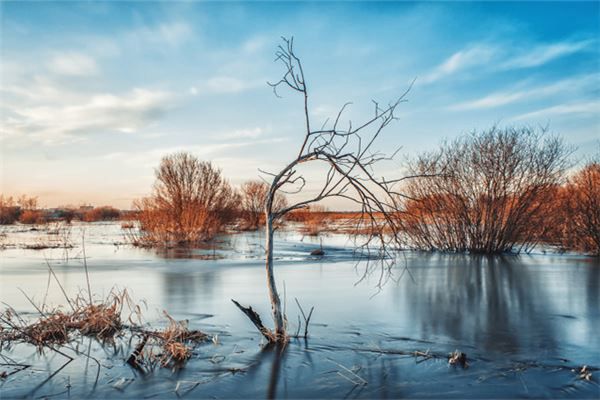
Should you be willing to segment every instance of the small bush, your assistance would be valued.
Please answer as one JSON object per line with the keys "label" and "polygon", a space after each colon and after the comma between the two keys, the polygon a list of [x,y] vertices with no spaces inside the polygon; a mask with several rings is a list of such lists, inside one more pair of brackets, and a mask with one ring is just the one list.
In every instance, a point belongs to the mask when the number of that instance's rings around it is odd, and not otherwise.
{"label": "small bush", "polygon": [[120,215],[120,211],[112,207],[108,206],[101,207],[97,207],[91,210],[87,211],[83,214],[83,220],[87,222],[106,221],[110,221],[119,219]]}
{"label": "small bush", "polygon": [[[250,230],[255,230],[265,224],[265,207],[267,200],[270,186],[263,182],[257,181],[250,181],[243,184],[241,188],[241,214],[243,225],[243,229]],[[287,202],[286,197],[280,194],[276,194],[273,206],[273,210],[277,211],[287,207]]]}
{"label": "small bush", "polygon": [[38,210],[25,210],[20,216],[18,221],[24,224],[41,224],[46,222],[43,212]]}

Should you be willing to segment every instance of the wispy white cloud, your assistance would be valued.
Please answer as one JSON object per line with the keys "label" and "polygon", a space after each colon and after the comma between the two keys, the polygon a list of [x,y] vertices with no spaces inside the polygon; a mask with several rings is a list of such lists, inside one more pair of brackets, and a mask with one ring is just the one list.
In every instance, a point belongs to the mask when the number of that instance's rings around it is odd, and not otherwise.
{"label": "wispy white cloud", "polygon": [[529,68],[539,66],[547,63],[559,58],[574,54],[587,49],[594,44],[594,40],[581,40],[579,41],[563,41],[554,43],[538,45],[532,48],[523,49],[519,54],[512,55],[503,65],[504,69]]}
{"label": "wispy white cloud", "polygon": [[10,115],[4,119],[2,129],[2,136],[28,138],[38,140],[48,144],[62,143],[79,139],[82,135],[101,132],[118,132],[129,133],[134,132],[157,120],[165,113],[172,103],[172,95],[166,92],[137,88],[123,95],[108,94],[96,94],[88,97],[75,104],[71,103],[61,103],[59,98],[55,103],[46,102],[42,105],[26,106],[14,106],[9,109]]}
{"label": "wispy white cloud", "polygon": [[83,76],[94,75],[99,71],[95,60],[91,57],[82,53],[72,52],[63,52],[52,56],[48,63],[48,67],[55,73],[62,75],[77,76]]}
{"label": "wispy white cloud", "polygon": [[497,52],[496,48],[483,44],[469,47],[454,53],[442,63],[417,81],[421,83],[431,83],[460,71],[488,63]]}
{"label": "wispy white cloud", "polygon": [[167,45],[171,47],[177,47],[185,41],[193,36],[193,29],[187,22],[180,20],[175,21],[169,21],[159,24],[151,26],[141,26],[132,30],[125,35],[128,39],[132,39],[139,43],[147,43],[157,45]]}
{"label": "wispy white cloud", "polygon": [[534,120],[545,119],[557,116],[561,116],[566,114],[571,115],[579,115],[583,114],[600,115],[600,101],[590,101],[588,102],[582,102],[558,105],[515,116],[510,119],[514,121],[527,120]]}
{"label": "wispy white cloud", "polygon": [[216,76],[207,80],[205,84],[206,90],[212,93],[238,93],[264,85],[266,81],[260,80],[246,80],[229,76]]}
{"label": "wispy white cloud", "polygon": [[237,149],[266,144],[267,143],[275,143],[288,140],[284,138],[270,138],[268,139],[209,143],[198,145],[186,145],[156,148],[147,150],[132,152],[113,152],[100,156],[101,159],[121,162],[142,167],[151,167],[156,166],[165,155],[183,151],[188,152],[202,159],[213,159],[219,156],[224,156],[230,151]]}
{"label": "wispy white cloud", "polygon": [[449,110],[458,111],[486,109],[503,106],[517,102],[526,100],[537,99],[548,96],[559,94],[564,96],[565,94],[593,88],[600,90],[600,78],[596,75],[586,75],[577,77],[566,79],[553,83],[544,85],[524,87],[524,84],[512,90],[496,92],[478,99],[464,102],[448,107]]}
{"label": "wispy white cloud", "polygon": [[246,129],[241,129],[235,130],[231,132],[225,132],[216,136],[222,139],[256,139],[264,134],[264,130],[258,126],[254,128]]}
{"label": "wispy white cloud", "polygon": [[456,52],[424,76],[419,78],[417,82],[429,84],[453,75],[479,67],[486,72],[502,70],[511,70],[538,67],[560,58],[568,56],[591,48],[596,42],[592,40],[566,40],[553,43],[538,44],[520,48],[510,45],[496,44],[492,45],[485,42],[469,46]]}

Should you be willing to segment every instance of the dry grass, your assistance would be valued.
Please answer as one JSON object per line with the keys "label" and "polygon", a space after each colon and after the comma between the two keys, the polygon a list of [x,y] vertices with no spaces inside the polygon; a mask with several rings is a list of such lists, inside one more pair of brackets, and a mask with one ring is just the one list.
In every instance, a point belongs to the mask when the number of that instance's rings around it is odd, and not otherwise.
{"label": "dry grass", "polygon": [[175,321],[168,313],[164,312],[169,321],[169,326],[164,330],[157,333],[156,337],[160,342],[162,349],[162,353],[159,358],[161,366],[168,366],[173,363],[181,363],[189,359],[192,353],[192,347],[189,345],[208,340],[208,335],[200,331],[192,331],[188,329],[187,321]]}
{"label": "dry grass", "polygon": [[[85,301],[82,295],[70,300],[71,312],[60,310],[44,311],[44,306],[34,306],[40,314],[40,318],[28,324],[15,310],[10,307],[0,315],[0,343],[2,347],[21,342],[35,345],[41,352],[45,347],[57,351],[56,346],[69,345],[78,335],[96,338],[103,343],[113,343],[117,337],[128,334],[141,336],[143,340],[127,362],[137,369],[149,370],[156,366],[167,367],[180,366],[191,357],[194,346],[209,339],[207,334],[198,330],[190,330],[186,321],[177,321],[164,311],[165,316],[168,320],[168,326],[162,330],[154,330],[141,327],[141,307],[133,304],[126,290],[118,291],[113,290],[106,300],[91,304]],[[129,325],[123,322],[128,319]],[[127,311],[130,315],[125,318]]]}

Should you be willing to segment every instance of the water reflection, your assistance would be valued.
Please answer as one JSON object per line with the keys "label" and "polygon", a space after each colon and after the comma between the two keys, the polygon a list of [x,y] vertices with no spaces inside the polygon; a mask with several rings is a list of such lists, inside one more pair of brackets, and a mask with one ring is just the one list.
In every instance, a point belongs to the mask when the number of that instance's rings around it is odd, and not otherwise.
{"label": "water reflection", "polygon": [[[418,284],[404,282],[397,290],[411,306],[407,308],[412,321],[420,327],[419,338],[448,338],[457,343],[468,343],[482,353],[497,352],[508,354],[530,354],[542,350],[550,355],[555,354],[559,341],[563,339],[557,329],[557,321],[551,317],[556,314],[568,318],[555,309],[557,292],[554,288],[557,277],[526,265],[518,257],[495,257],[452,255],[422,255],[412,261],[412,271],[417,278]],[[585,268],[584,278],[587,282],[582,282],[578,290],[582,290],[588,308],[597,307],[598,297],[598,267]]]}
{"label": "water reflection", "polygon": [[198,308],[200,299],[209,299],[213,297],[215,289],[219,287],[220,277],[216,271],[211,269],[204,269],[200,271],[182,271],[175,268],[172,270],[164,269],[160,275],[164,297],[167,302],[166,306],[170,309],[177,310],[193,310]]}

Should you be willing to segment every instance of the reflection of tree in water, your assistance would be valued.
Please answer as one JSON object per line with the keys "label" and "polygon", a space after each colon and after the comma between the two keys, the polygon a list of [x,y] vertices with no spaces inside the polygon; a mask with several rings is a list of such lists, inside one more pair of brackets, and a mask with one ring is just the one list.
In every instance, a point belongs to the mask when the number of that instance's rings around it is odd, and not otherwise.
{"label": "reflection of tree in water", "polygon": [[166,270],[161,274],[162,280],[162,285],[166,302],[165,307],[170,310],[183,310],[191,312],[197,312],[200,308],[199,297],[206,298],[212,298],[215,287],[218,283],[219,278],[214,270],[207,268],[200,271],[193,271],[185,272],[175,270],[173,271]]}
{"label": "reflection of tree in water", "polygon": [[542,350],[552,352],[556,349],[558,339],[547,310],[551,305],[548,298],[548,293],[543,286],[544,282],[536,281],[526,267],[520,263],[518,258],[450,255],[444,256],[426,256],[424,266],[412,268],[412,272],[416,275],[418,284],[404,283],[401,289],[409,299],[411,319],[421,326],[421,337],[427,339],[433,336],[446,336],[466,345],[473,345],[480,351],[497,351],[510,354]]}

